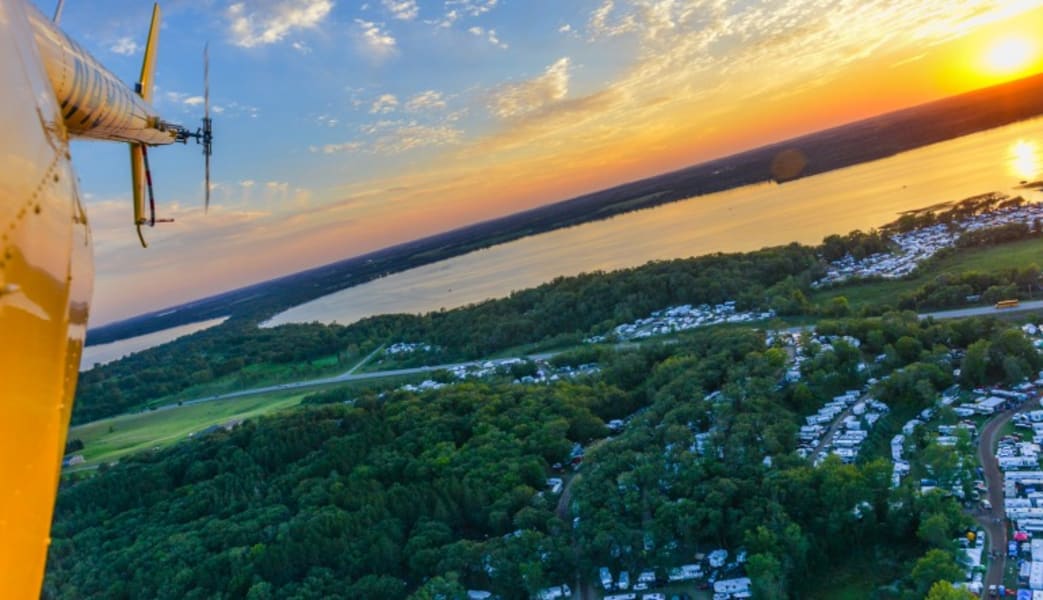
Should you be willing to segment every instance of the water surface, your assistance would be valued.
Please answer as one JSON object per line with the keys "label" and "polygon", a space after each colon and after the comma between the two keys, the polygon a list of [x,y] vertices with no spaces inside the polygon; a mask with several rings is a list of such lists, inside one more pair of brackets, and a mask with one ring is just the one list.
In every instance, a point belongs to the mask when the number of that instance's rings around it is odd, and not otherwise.
{"label": "water surface", "polygon": [[90,346],[85,347],[81,356],[80,371],[87,371],[97,366],[112,362],[133,353],[137,352],[172,341],[176,339],[223,323],[228,317],[220,317],[214,319],[188,324],[121,340],[109,343]]}
{"label": "water surface", "polygon": [[1035,119],[943,142],[890,157],[783,184],[764,183],[694,198],[620,216],[529,237],[384,277],[313,300],[278,314],[265,325],[315,321],[348,324],[368,316],[392,313],[417,313],[454,308],[538,285],[559,276],[637,266],[652,260],[697,256],[715,252],[747,251],[794,241],[815,244],[827,235],[880,226],[891,221],[903,211],[992,191],[1020,194],[1031,200],[1041,199],[1040,193],[1014,189],[1021,181],[1040,179],[1043,119]]}

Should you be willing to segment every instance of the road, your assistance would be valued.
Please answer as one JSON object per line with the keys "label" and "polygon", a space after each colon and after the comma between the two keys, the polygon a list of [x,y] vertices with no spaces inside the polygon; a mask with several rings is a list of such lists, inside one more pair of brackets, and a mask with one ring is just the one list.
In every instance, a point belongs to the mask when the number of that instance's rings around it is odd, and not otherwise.
{"label": "road", "polygon": [[[184,406],[189,406],[214,401],[275,392],[299,390],[332,384],[424,373],[461,367],[480,366],[490,360],[479,360],[420,367],[364,373],[354,372],[377,353],[374,351],[365,359],[344,373],[330,377],[267,386],[203,397],[195,399],[158,406],[152,410],[164,410]],[[526,355],[519,358],[534,360],[547,360],[560,352],[547,352],[536,354]]]}
{"label": "road", "polygon": [[1043,300],[1023,302],[1016,307],[1001,309],[997,309],[993,306],[986,306],[962,309],[925,313],[918,315],[921,319],[932,317],[936,319],[945,319],[962,318],[974,316],[1003,314],[1023,312],[1043,309]]}
{"label": "road", "polygon": [[297,390],[339,383],[417,374],[460,367],[475,366],[480,365],[487,361],[471,361],[448,364],[364,373],[354,373],[357,366],[342,374],[330,377],[262,387],[210,396],[182,402],[181,405],[192,405],[206,402],[281,391]]}
{"label": "road", "polygon": [[[220,400],[284,391],[299,390],[345,382],[418,374],[453,368],[479,365],[487,361],[473,361],[357,374],[355,371],[372,358],[380,349],[372,353],[345,373],[331,377],[273,385],[209,396],[158,406],[152,410],[166,410]],[[1043,308],[1043,300],[1020,303],[1019,307],[998,310],[990,306],[919,314],[920,318],[932,317],[938,319],[947,319],[990,314],[1029,311]],[[554,356],[559,352],[540,353],[521,357],[535,360],[545,360]],[[784,332],[798,332],[814,328],[807,326],[798,326],[780,330]],[[616,345],[619,349],[641,344],[631,342]]]}
{"label": "road", "polygon": [[978,459],[983,468],[991,510],[978,512],[975,517],[981,527],[986,531],[989,551],[998,553],[997,557],[989,561],[987,571],[983,581],[984,585],[982,597],[987,597],[989,585],[998,585],[1002,583],[1006,560],[1007,528],[1005,522],[1003,486],[1003,477],[994,453],[999,432],[1012,417],[1015,411],[1011,410],[1002,413],[987,422],[980,434],[978,448]]}
{"label": "road", "polygon": [[983,468],[991,510],[976,512],[975,518],[987,534],[989,551],[998,551],[998,557],[989,561],[989,566],[985,576],[982,598],[987,597],[989,586],[1002,584],[1005,569],[1008,532],[1004,507],[1003,473],[999,468],[995,453],[999,431],[1019,412],[1030,409],[1035,402],[1030,403],[1026,402],[1021,407],[1005,411],[986,422],[980,434],[978,446],[978,459]]}
{"label": "road", "polygon": [[831,423],[829,427],[819,439],[819,443],[815,448],[808,458],[813,463],[818,453],[823,450],[827,443],[832,443],[833,438],[836,433],[844,424],[844,419],[853,414],[853,410],[855,405],[861,402],[868,402],[872,397],[868,394],[863,394],[858,400],[839,414]]}

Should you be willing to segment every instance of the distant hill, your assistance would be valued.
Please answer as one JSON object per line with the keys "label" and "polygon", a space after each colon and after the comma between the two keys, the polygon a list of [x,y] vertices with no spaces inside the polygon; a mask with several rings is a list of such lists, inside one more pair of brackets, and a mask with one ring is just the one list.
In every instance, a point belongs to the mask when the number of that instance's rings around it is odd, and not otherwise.
{"label": "distant hill", "polygon": [[908,150],[1034,117],[1043,114],[1043,74],[851,123],[522,212],[468,226],[195,301],[89,330],[88,345],[104,343],[224,315],[236,320],[262,320],[295,305],[389,274],[523,237],[697,196],[770,180],[787,181],[890,156]]}

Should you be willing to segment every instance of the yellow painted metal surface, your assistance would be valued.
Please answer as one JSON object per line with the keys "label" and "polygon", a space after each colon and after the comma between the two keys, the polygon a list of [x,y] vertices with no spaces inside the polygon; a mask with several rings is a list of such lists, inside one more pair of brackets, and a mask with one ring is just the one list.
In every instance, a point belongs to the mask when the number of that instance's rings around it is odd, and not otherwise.
{"label": "yellow painted metal surface", "polygon": [[[150,31],[151,49],[147,52],[142,72],[144,97],[120,80],[88,52],[59,29],[57,25],[32,6],[26,6],[30,27],[46,72],[60,106],[63,120],[71,136],[96,139],[144,143],[150,145],[169,144],[175,142],[175,132],[165,126],[147,100],[151,97],[152,69],[155,59],[155,39],[158,35],[158,24]],[[159,12],[157,8],[153,14],[153,24],[158,23]]]}
{"label": "yellow painted metal surface", "polygon": [[141,72],[139,79],[140,88],[137,93],[147,102],[151,102],[153,97],[155,64],[158,48],[158,40],[160,16],[160,9],[158,3],[154,4]]}
{"label": "yellow painted metal surface", "polygon": [[5,132],[0,138],[0,598],[38,598],[44,571],[51,521],[82,346],[84,339],[93,278],[92,250],[86,215],[82,208],[70,162],[65,121],[33,36],[28,9],[22,0],[0,0],[0,131]]}

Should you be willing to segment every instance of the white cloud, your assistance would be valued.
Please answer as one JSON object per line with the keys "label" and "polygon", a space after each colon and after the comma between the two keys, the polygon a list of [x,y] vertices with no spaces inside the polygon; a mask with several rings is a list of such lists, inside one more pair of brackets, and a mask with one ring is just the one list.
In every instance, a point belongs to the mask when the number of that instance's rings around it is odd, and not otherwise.
{"label": "white cloud", "polygon": [[223,105],[218,111],[215,107],[215,112],[227,113],[227,117],[237,117],[244,116],[250,118],[258,118],[260,111],[257,107],[240,103],[235,101],[233,101]]}
{"label": "white cloud", "polygon": [[385,9],[389,11],[395,19],[410,21],[416,18],[419,13],[419,8],[415,0],[382,0]]}
{"label": "white cloud", "polygon": [[323,114],[316,117],[316,122],[320,125],[331,128],[335,127],[340,123],[338,118]]}
{"label": "white cloud", "polygon": [[572,27],[570,24],[566,24],[559,27],[558,32],[561,33],[567,33],[565,34],[572,32]]}
{"label": "white cloud", "polygon": [[503,49],[507,49],[508,45],[499,39],[495,29],[490,29],[486,30],[479,26],[473,26],[468,29],[468,32],[477,37],[485,37],[490,44]]}
{"label": "white cloud", "polygon": [[305,43],[301,41],[294,41],[291,45],[292,48],[296,50],[302,54],[310,54],[312,50],[310,46]]}
{"label": "white cloud", "polygon": [[478,17],[494,9],[498,4],[498,0],[445,0],[446,11],[442,18],[424,21],[428,24],[439,28],[449,28],[460,19],[467,17]]}
{"label": "white cloud", "polygon": [[[626,14],[610,23],[610,18],[615,9],[615,0],[603,0],[602,4],[592,12],[588,25],[588,29],[593,37],[611,37],[634,31],[638,26],[633,14]],[[671,5],[673,0],[667,0]]]}
{"label": "white cloud", "polygon": [[363,142],[353,141],[336,144],[328,144],[321,146],[310,146],[309,151],[313,153],[333,154],[335,153],[357,151],[362,150],[364,146]]}
{"label": "white cloud", "polygon": [[243,180],[239,182],[239,185],[244,188],[250,188],[254,186],[256,181],[248,179],[247,180]]}
{"label": "white cloud", "polygon": [[364,51],[374,58],[383,59],[395,53],[397,44],[395,38],[383,28],[383,24],[379,24],[361,19],[355,19],[355,22],[358,26],[358,37]]}
{"label": "white cloud", "polygon": [[163,97],[168,101],[179,104],[184,102],[185,99],[189,97],[188,94],[180,92],[172,91],[164,92]]}
{"label": "white cloud", "polygon": [[462,135],[461,130],[445,125],[423,125],[415,123],[409,123],[379,137],[373,144],[374,151],[383,154],[396,154],[410,150],[430,146],[440,146],[458,143]]}
{"label": "white cloud", "polygon": [[289,189],[289,182],[269,181],[265,183],[266,188],[274,192],[287,192]]}
{"label": "white cloud", "polygon": [[363,152],[368,154],[393,155],[421,148],[451,145],[460,143],[464,132],[453,125],[455,118],[445,117],[434,123],[423,123],[416,120],[396,119],[382,119],[359,127],[362,138],[339,143],[309,146],[308,150],[314,154],[333,154],[345,152]]}
{"label": "white cloud", "polygon": [[375,100],[371,106],[370,111],[371,114],[386,114],[394,111],[398,106],[399,102],[396,96],[392,94],[383,94]]}
{"label": "white cloud", "polygon": [[230,5],[226,12],[233,44],[247,48],[266,45],[282,41],[291,31],[316,27],[332,12],[333,0],[261,0],[251,2],[248,8],[244,1]]}
{"label": "white cloud", "polygon": [[205,100],[202,96],[193,96],[182,99],[182,103],[188,106],[199,106],[203,104]]}
{"label": "white cloud", "polygon": [[438,110],[446,108],[447,105],[441,93],[433,90],[429,90],[419,93],[412,97],[405,105],[406,110],[412,112],[419,112],[427,110]]}
{"label": "white cloud", "polygon": [[501,118],[508,118],[532,112],[565,98],[568,92],[570,59],[565,57],[547,67],[544,73],[534,78],[520,83],[504,85],[494,92],[490,100],[489,108],[492,113]]}
{"label": "white cloud", "polygon": [[423,21],[427,24],[432,25],[438,28],[450,28],[461,16],[459,12],[456,9],[445,12],[447,13],[440,19]]}
{"label": "white cloud", "polygon": [[495,30],[491,28],[488,32],[487,39],[491,44],[502,49],[507,49],[508,45],[500,40]]}
{"label": "white cloud", "polygon": [[497,6],[499,0],[446,0],[446,7],[459,6],[461,11],[472,17],[479,16],[492,10]]}
{"label": "white cloud", "polygon": [[139,48],[136,42],[131,37],[122,37],[115,41],[109,48],[110,51],[116,54],[127,56],[135,55],[138,52]]}

